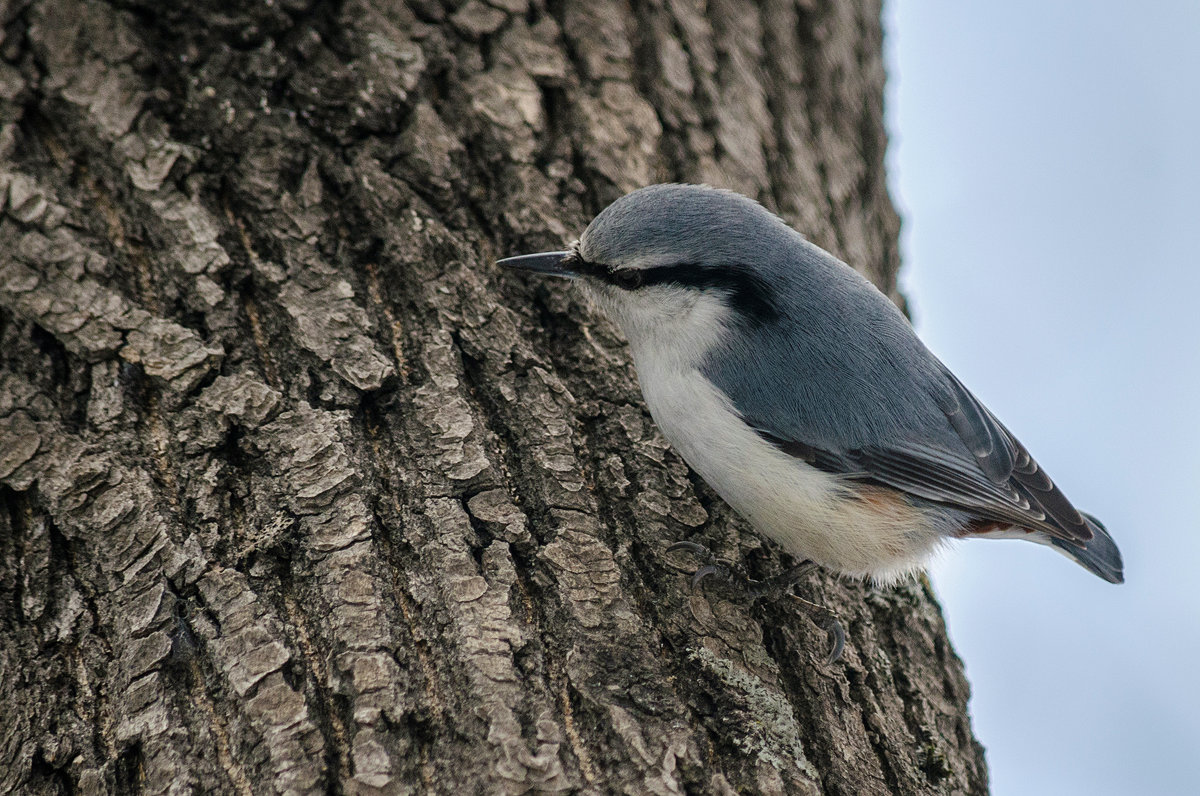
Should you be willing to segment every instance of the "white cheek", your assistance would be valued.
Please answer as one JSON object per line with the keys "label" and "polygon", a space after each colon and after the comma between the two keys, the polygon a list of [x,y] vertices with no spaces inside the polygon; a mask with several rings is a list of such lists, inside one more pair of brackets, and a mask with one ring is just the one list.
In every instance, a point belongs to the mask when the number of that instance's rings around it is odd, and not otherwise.
{"label": "white cheek", "polygon": [[715,294],[669,285],[656,285],[633,291],[629,291],[589,280],[580,280],[579,284],[586,297],[603,311],[622,331],[630,344],[636,361],[646,358],[674,360],[680,367],[695,367],[728,326],[729,312],[722,297]]}

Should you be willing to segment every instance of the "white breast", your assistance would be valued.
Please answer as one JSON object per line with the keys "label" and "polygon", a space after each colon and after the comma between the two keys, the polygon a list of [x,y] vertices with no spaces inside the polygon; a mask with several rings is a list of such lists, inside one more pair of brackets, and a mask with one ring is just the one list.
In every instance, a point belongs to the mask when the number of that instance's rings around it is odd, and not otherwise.
{"label": "white breast", "polygon": [[920,567],[943,538],[933,517],[906,502],[886,499],[886,493],[864,501],[850,483],[779,451],[742,421],[726,395],[717,389],[697,368],[705,352],[729,331],[727,309],[719,298],[703,294],[687,312],[682,312],[631,335],[631,346],[645,399],[656,422],[677,452],[739,513],[795,557],[810,560],[842,574],[887,582]]}

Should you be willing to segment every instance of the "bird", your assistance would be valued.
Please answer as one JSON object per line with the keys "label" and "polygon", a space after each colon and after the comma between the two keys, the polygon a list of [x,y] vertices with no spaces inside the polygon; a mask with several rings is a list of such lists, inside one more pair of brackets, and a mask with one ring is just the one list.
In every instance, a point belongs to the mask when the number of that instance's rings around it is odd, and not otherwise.
{"label": "bird", "polygon": [[858,272],[811,242],[752,198],[704,185],[660,184],[629,192],[601,211],[566,250],[506,257],[499,266],[572,279],[625,335],[649,413],[674,450],[739,514],[791,556],[842,576],[888,585],[922,569],[936,552],[953,539],[1019,538],[1047,545],[1108,582],[1123,583],[1123,561],[1117,545],[1098,519],[1077,509],[1014,436],[922,342],[901,310]]}

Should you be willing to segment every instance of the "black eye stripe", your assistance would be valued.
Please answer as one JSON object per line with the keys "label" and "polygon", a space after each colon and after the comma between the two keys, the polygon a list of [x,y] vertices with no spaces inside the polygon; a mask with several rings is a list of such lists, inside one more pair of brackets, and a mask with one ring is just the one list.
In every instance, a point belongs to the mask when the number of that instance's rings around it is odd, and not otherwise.
{"label": "black eye stripe", "polygon": [[633,290],[647,286],[667,284],[702,290],[719,290],[727,293],[733,306],[740,311],[743,318],[752,322],[762,322],[778,318],[778,312],[771,298],[771,289],[758,277],[741,266],[701,266],[690,264],[671,264],[638,269],[614,269],[578,258],[573,267],[579,272],[624,290]]}
{"label": "black eye stripe", "polygon": [[658,269],[617,269],[603,264],[587,261],[575,253],[571,267],[574,271],[627,290],[635,289],[649,283],[646,277],[649,272]]}
{"label": "black eye stripe", "polygon": [[646,276],[646,272],[641,269],[622,269],[608,272],[607,277],[610,282],[623,289],[632,290],[639,288],[645,284]]}

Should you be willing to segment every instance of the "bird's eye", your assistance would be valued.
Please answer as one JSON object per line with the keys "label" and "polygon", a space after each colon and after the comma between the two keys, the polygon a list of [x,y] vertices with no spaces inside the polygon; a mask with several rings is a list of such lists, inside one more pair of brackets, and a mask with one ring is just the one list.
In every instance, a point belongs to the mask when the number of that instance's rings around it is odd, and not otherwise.
{"label": "bird's eye", "polygon": [[610,272],[610,278],[612,282],[620,288],[626,290],[634,290],[642,286],[643,282],[643,274],[641,269],[635,268],[628,268]]}

